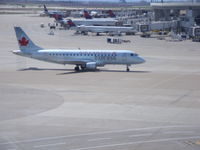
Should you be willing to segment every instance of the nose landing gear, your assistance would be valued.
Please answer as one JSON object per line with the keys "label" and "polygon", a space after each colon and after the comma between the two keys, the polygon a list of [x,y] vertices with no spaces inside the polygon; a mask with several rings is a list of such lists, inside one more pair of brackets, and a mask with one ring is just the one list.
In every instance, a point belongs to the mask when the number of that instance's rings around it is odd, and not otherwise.
{"label": "nose landing gear", "polygon": [[130,71],[129,66],[131,65],[126,65],[126,71],[129,72]]}

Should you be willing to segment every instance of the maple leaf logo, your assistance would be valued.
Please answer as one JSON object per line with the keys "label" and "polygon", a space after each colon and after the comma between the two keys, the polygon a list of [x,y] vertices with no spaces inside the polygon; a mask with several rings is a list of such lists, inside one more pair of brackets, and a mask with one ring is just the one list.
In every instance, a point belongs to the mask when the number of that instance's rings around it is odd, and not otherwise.
{"label": "maple leaf logo", "polygon": [[23,39],[19,40],[20,45],[23,46],[27,46],[27,45],[29,42],[30,41],[25,39],[27,38],[23,37],[21,38]]}

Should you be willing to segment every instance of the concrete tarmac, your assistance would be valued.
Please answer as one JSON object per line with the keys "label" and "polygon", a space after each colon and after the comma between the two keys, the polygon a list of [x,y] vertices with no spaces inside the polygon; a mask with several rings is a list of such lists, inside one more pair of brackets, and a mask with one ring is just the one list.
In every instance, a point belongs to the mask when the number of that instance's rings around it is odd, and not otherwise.
{"label": "concrete tarmac", "polygon": [[[171,42],[154,38],[145,39],[138,36],[121,36],[122,39],[130,40],[132,43],[112,44],[106,43],[107,36],[96,36],[91,34],[87,36],[73,35],[74,31],[56,30],[54,36],[48,35],[49,31],[47,24],[54,21],[52,18],[44,17],[39,17],[35,15],[0,15],[0,83],[0,150],[115,150],[153,150],[158,149],[167,150],[171,149],[176,150],[200,150],[200,144],[200,56],[199,43],[195,43],[190,41],[175,42]],[[106,66],[94,72],[74,72],[74,66],[68,65],[64,66],[25,58],[12,54],[11,51],[18,49],[17,42],[13,27],[18,26],[22,27],[35,43],[45,48],[82,49],[126,49],[135,51],[146,59],[146,63],[139,65],[132,66],[130,72],[126,72],[126,66],[118,66],[112,65]],[[41,23],[45,23],[45,28],[40,28]]]}

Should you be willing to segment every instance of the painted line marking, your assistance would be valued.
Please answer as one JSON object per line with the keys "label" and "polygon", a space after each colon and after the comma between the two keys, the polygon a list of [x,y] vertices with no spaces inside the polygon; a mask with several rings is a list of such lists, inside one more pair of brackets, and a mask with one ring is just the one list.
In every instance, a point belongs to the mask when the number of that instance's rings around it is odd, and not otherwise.
{"label": "painted line marking", "polygon": [[97,138],[95,139],[88,139],[89,142],[98,141],[107,140],[111,140],[113,138]]}
{"label": "painted line marking", "polygon": [[196,132],[192,131],[169,131],[167,132],[163,132],[163,134],[180,134],[191,133],[189,134],[194,133]]}
{"label": "painted line marking", "polygon": [[67,143],[64,142],[62,143],[58,143],[50,144],[42,145],[38,145],[34,146],[34,148],[47,147],[52,146],[65,145]]}
{"label": "painted line marking", "polygon": [[200,141],[196,141],[195,143],[196,145],[200,145]]}
{"label": "painted line marking", "polygon": [[0,145],[15,144],[21,143],[36,142],[51,140],[54,140],[66,138],[73,138],[83,136],[87,136],[94,135],[103,134],[118,133],[127,132],[136,131],[149,130],[158,129],[175,128],[181,128],[179,127],[187,128],[196,127],[194,128],[198,127],[199,129],[199,126],[186,126],[182,125],[184,126],[166,126],[150,127],[143,128],[131,129],[122,130],[112,131],[108,131],[98,132],[94,132],[82,134],[69,135],[63,136],[48,137],[33,139],[26,140],[14,141],[2,143],[0,143]]}
{"label": "painted line marking", "polygon": [[88,147],[73,149],[69,149],[72,150],[82,150],[95,149],[100,148],[111,147],[122,146],[131,145],[138,144],[149,143],[164,142],[170,141],[179,140],[191,139],[200,138],[200,136],[193,136],[195,137],[191,137],[177,138],[171,138],[163,139],[153,140],[143,141],[131,142],[123,143],[115,144],[105,145],[101,145],[92,147]]}
{"label": "painted line marking", "polygon": [[139,134],[133,135],[129,135],[130,138],[135,137],[150,136],[153,134],[149,133],[146,133],[148,134]]}

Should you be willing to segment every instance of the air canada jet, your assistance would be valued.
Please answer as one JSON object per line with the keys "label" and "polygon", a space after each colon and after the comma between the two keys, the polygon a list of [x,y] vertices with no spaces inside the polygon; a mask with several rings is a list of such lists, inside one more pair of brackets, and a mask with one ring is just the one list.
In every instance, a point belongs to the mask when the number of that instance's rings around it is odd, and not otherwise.
{"label": "air canada jet", "polygon": [[74,50],[68,49],[69,50],[53,49],[45,49],[38,46],[33,43],[32,41],[20,27],[14,27],[19,47],[20,50],[16,50],[12,51],[14,54],[22,56],[40,60],[50,62],[61,64],[68,64],[75,65],[75,71],[79,71],[80,69],[85,70],[95,70],[98,68],[96,67],[101,67],[108,64],[113,64],[124,65],[126,66],[126,70],[129,71],[129,67],[133,64],[140,64],[145,62],[145,60],[137,54],[129,50],[82,50],[78,49]]}

